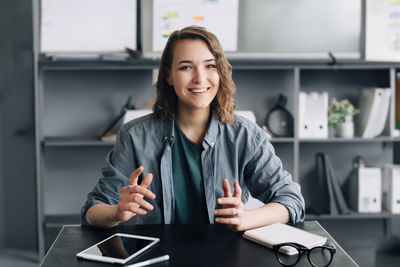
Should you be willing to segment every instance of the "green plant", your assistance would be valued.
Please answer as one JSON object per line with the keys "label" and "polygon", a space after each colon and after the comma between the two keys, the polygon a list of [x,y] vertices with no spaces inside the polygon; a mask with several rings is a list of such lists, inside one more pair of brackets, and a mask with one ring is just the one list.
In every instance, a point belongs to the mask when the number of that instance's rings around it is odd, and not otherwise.
{"label": "green plant", "polygon": [[347,116],[353,116],[360,112],[359,111],[359,110],[354,107],[347,98],[339,101],[336,100],[336,98],[333,98],[331,103],[328,109],[328,125],[333,127],[336,128],[337,123],[345,122]]}

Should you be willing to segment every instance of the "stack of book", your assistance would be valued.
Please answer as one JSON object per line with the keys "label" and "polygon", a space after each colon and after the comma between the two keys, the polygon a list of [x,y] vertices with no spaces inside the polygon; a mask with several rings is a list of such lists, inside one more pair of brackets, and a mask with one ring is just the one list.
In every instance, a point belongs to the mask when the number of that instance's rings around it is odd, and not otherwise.
{"label": "stack of book", "polygon": [[318,153],[316,156],[317,169],[318,181],[318,185],[321,196],[321,200],[319,204],[319,209],[317,212],[322,214],[327,213],[332,215],[345,214],[351,213],[344,198],[342,190],[335,173],[330,160],[326,154],[322,153]]}

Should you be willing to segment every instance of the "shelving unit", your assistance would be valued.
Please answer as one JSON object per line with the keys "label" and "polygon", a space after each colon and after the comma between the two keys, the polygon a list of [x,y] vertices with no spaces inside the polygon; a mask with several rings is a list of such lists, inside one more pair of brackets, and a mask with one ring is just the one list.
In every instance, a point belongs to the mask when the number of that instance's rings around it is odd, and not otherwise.
{"label": "shelving unit", "polygon": [[[96,183],[107,153],[113,147],[113,142],[104,142],[95,137],[119,111],[120,107],[128,95],[135,95],[134,104],[139,105],[154,95],[155,90],[151,82],[151,71],[158,66],[159,61],[146,59],[120,64],[113,64],[97,62],[61,62],[39,61],[39,84],[37,91],[39,98],[37,109],[40,114],[38,122],[42,129],[38,138],[41,149],[38,164],[40,171],[38,182],[42,187],[41,201],[42,205],[41,212],[42,224],[50,228],[66,222],[76,221],[86,195]],[[291,65],[274,64],[267,61],[241,61],[236,59],[231,61],[234,69],[233,78],[237,86],[237,109],[249,109],[255,112],[258,124],[262,124],[265,116],[276,100],[279,93],[285,94],[288,98],[287,108],[293,115],[297,126],[297,99],[300,91],[328,91],[331,98],[349,98],[357,107],[360,90],[364,87],[388,87],[394,89],[390,76],[396,66],[386,65],[372,65],[362,62],[330,66],[323,64],[312,65],[308,62]],[[393,144],[400,142],[400,138],[390,137],[387,129],[381,137],[365,139],[360,137],[348,138],[307,139],[299,138],[295,127],[295,137],[283,138],[270,138],[286,169],[292,174],[295,181],[299,182],[306,200],[309,196],[308,188],[313,186],[307,182],[314,168],[315,154],[323,151],[330,156],[334,166],[338,166],[337,176],[342,184],[351,170],[351,160],[358,155],[364,155],[368,164],[380,166],[387,162],[393,162]],[[352,220],[353,219],[377,219],[388,220],[393,216],[385,211],[379,214],[360,215],[356,214],[335,216],[327,215],[308,215],[307,218]],[[69,220],[62,221],[67,213]]]}

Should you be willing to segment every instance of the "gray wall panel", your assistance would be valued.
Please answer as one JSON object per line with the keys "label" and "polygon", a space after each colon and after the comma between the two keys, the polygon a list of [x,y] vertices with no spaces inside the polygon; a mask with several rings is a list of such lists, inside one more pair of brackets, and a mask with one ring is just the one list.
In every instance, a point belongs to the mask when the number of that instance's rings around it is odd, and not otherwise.
{"label": "gray wall panel", "polygon": [[44,89],[44,136],[93,136],[100,133],[119,114],[129,95],[132,95],[132,104],[139,107],[155,96],[155,89],[152,85],[152,74],[151,70],[133,71],[68,71],[44,72],[44,81],[43,83],[47,85]]}
{"label": "gray wall panel", "polygon": [[[2,248],[4,244],[4,231],[5,211],[5,194],[4,171],[3,162],[5,154],[3,153],[4,149],[3,141],[4,142],[3,136],[4,126],[4,117],[5,111],[3,105],[3,95],[4,81],[3,72],[4,66],[0,64],[0,248]],[[3,51],[2,46],[3,46],[0,41],[0,51]],[[0,24],[2,24],[1,19]]]}
{"label": "gray wall panel", "polygon": [[44,211],[46,215],[52,215],[79,214],[82,207],[86,200],[87,194],[93,189],[101,175],[101,168],[105,166],[105,160],[108,153],[112,148],[110,145],[103,147],[88,147],[84,148],[80,147],[51,148],[47,147],[45,150],[45,170],[43,182],[44,186],[44,202],[45,204]]}
{"label": "gray wall panel", "polygon": [[3,205],[4,213],[0,216],[3,220],[4,242],[7,248],[30,249],[37,249],[36,236],[36,215],[34,149],[33,87],[32,20],[32,1],[1,1],[0,8],[0,19],[2,41],[0,50],[1,56],[0,72],[2,73],[1,91],[2,99],[1,105],[2,117],[2,146],[0,158],[3,164],[3,170],[1,176]]}
{"label": "gray wall panel", "polygon": [[233,72],[233,78],[237,87],[237,91],[234,97],[237,102],[237,109],[242,110],[251,110],[255,113],[258,125],[262,125],[264,123],[268,110],[274,106],[278,99],[278,94],[284,94],[288,99],[286,107],[293,115],[294,109],[294,93],[293,89],[294,85],[294,72],[291,70],[238,70]]}

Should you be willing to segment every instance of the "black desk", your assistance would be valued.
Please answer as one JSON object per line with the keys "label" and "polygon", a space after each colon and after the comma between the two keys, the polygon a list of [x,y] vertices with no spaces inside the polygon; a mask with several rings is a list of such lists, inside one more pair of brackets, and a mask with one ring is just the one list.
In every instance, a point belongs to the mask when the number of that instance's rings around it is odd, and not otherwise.
{"label": "black desk", "polygon": [[[242,238],[242,232],[232,232],[222,225],[213,225],[194,226],[184,225],[152,225],[120,226],[107,230],[90,227],[70,226],[64,226],[57,238],[42,262],[41,266],[114,266],[110,264],[77,259],[76,253],[117,232],[151,236],[157,237],[161,239],[159,243],[148,251],[132,260],[129,264],[166,254],[170,255],[170,261],[152,265],[150,267],[173,266],[227,266],[231,267],[240,266],[281,266],[276,260],[274,253],[268,248]],[[310,221],[297,225],[298,227],[317,234],[328,237],[336,246],[337,252],[330,266],[358,266],[321,226],[317,221]],[[297,266],[312,266],[307,262],[307,257],[303,256]]]}

